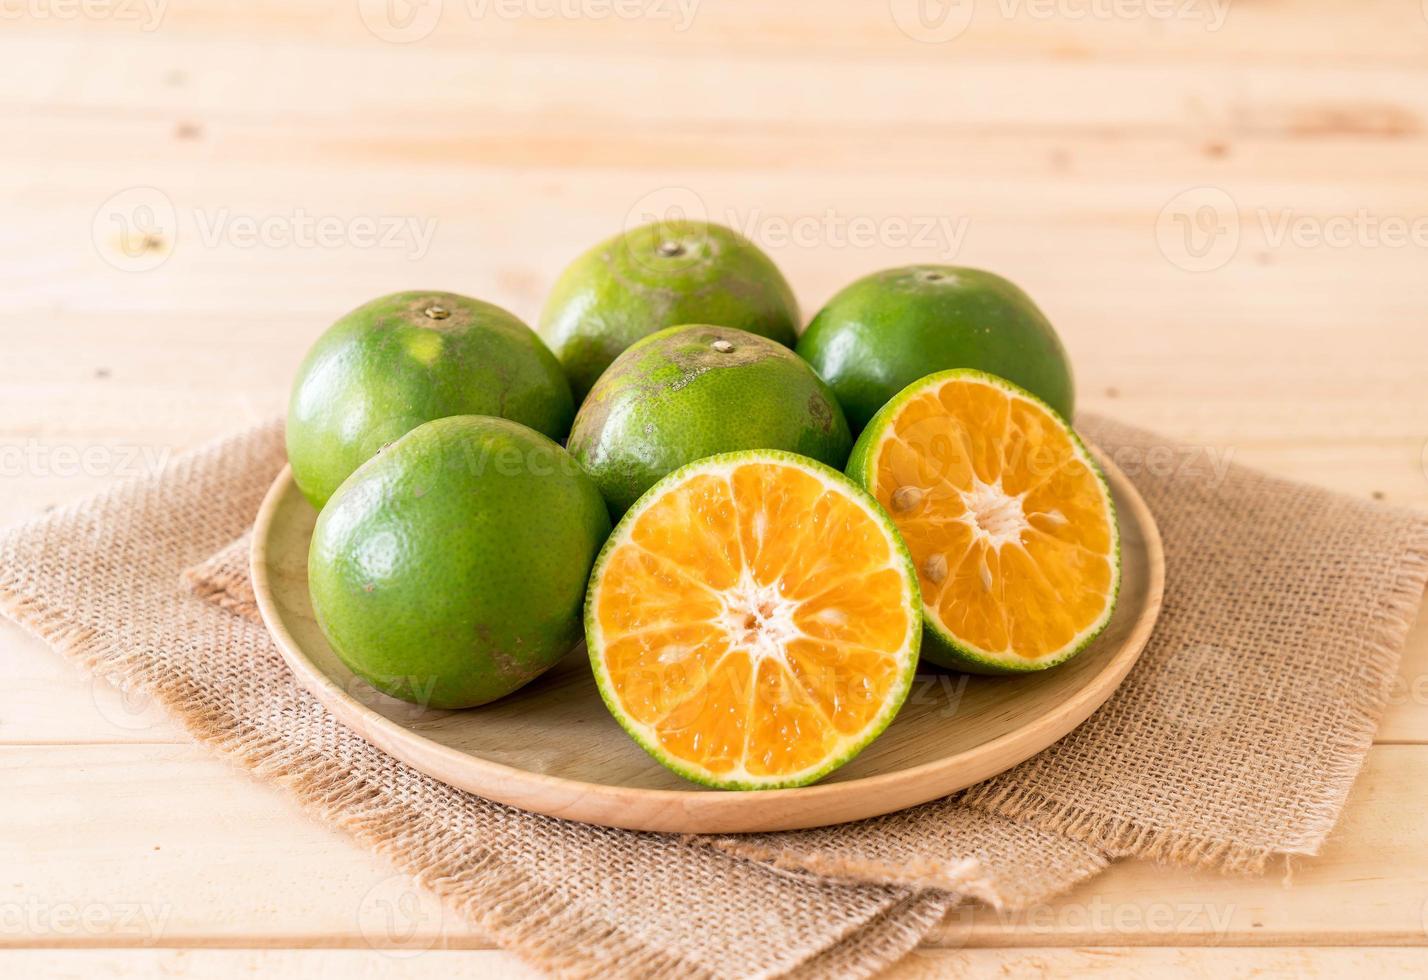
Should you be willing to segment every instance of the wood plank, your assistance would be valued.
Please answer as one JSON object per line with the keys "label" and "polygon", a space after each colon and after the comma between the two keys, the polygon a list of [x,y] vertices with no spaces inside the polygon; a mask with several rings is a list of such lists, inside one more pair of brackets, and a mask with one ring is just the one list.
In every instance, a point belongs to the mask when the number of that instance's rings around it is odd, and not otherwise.
{"label": "wood plank", "polygon": [[[196,745],[88,745],[0,747],[0,768],[11,791],[0,798],[0,861],[9,871],[0,900],[35,928],[0,931],[0,946],[284,946],[485,948],[490,940],[411,889],[408,882],[335,832],[303,817],[283,795],[238,774]],[[1288,886],[1280,869],[1261,879],[1229,877],[1133,862],[1117,865],[1064,898],[1006,917],[990,910],[956,915],[933,939],[951,947],[1373,945],[1423,945],[1428,862],[1416,822],[1421,785],[1428,776],[1428,747],[1380,746],[1373,750],[1333,839],[1319,859],[1297,861]],[[88,912],[89,925],[46,925],[54,910]]]}
{"label": "wood plank", "polygon": [[[1202,978],[1261,976],[1315,978],[1420,976],[1425,962],[1422,950],[1395,948],[1265,948],[1177,949],[1134,947],[1022,950],[983,949],[971,950],[919,949],[882,976],[887,980],[921,980],[925,978],[1062,977],[1085,972],[1112,980],[1139,980],[1144,976]],[[12,976],[44,976],[62,980],[125,980],[154,977],[193,978],[251,976],[282,980],[339,980],[402,980],[432,976],[529,980],[542,975],[512,954],[493,950],[430,950],[418,956],[394,957],[376,951],[280,949],[258,950],[245,949],[35,949],[0,951],[0,970]]]}
{"label": "wood plank", "polygon": [[1201,978],[1211,980],[1227,977],[1295,977],[1299,978],[1380,977],[1421,977],[1428,955],[1417,949],[1387,948],[1232,948],[1220,949],[1192,948],[1100,947],[1077,949],[992,949],[960,950],[918,949],[883,976],[888,980],[919,980],[926,977],[973,978],[996,976],[1019,978],[1054,978],[1086,974],[1109,980],[1140,980],[1145,977]]}
{"label": "wood plank", "polygon": [[1213,0],[1140,4],[1065,0],[1057,4],[1004,0],[949,11],[944,28],[937,7],[925,10],[926,28],[917,22],[917,8],[901,1],[872,5],[855,0],[791,0],[775,5],[752,0],[645,0],[639,3],[580,2],[448,0],[434,19],[419,18],[410,32],[391,31],[377,11],[313,0],[257,0],[237,8],[210,0],[168,6],[159,20],[138,4],[114,16],[12,18],[6,29],[29,36],[128,36],[158,33],[191,41],[216,38],[273,43],[320,38],[333,45],[375,45],[385,38],[408,38],[420,48],[473,50],[578,51],[594,46],[623,54],[664,47],[684,54],[713,53],[741,60],[776,57],[877,63],[893,59],[930,61],[957,55],[973,57],[1010,53],[1063,62],[1107,60],[1146,61],[1148,49],[1160,60],[1214,65],[1247,61],[1344,64],[1412,62],[1428,50],[1416,6],[1396,0],[1362,0],[1350,7],[1327,0],[1242,4]]}
{"label": "wood plank", "polygon": [[111,164],[141,163],[165,173],[171,164],[202,162],[206,170],[224,173],[240,168],[257,182],[312,167],[332,167],[340,180],[399,163],[398,179],[430,170],[532,169],[547,173],[588,168],[620,168],[645,172],[750,170],[755,172],[842,173],[858,179],[883,180],[894,174],[920,174],[948,179],[1042,176],[1056,179],[1063,187],[1139,180],[1159,173],[1196,181],[1251,177],[1277,185],[1350,183],[1372,193],[1402,185],[1411,189],[1428,148],[1428,133],[1406,133],[1388,140],[1351,132],[1288,140],[1248,132],[1235,136],[1212,129],[1169,134],[1003,132],[966,129],[921,129],[898,134],[894,154],[886,142],[852,137],[845,127],[795,120],[773,131],[730,129],[713,133],[675,121],[666,126],[611,129],[610,123],[576,116],[465,119],[458,127],[448,121],[405,117],[381,122],[344,118],[291,121],[281,114],[225,121],[186,105],[155,113],[61,112],[38,114],[0,101],[0,123],[25,126],[27,141],[7,149],[8,173],[39,178],[95,175],[89,163],[96,142],[103,142]]}
{"label": "wood plank", "polygon": [[78,666],[52,652],[46,644],[5,620],[0,620],[0,671],[8,680],[0,695],[0,744],[19,745],[151,744],[186,745],[193,741],[145,696],[137,693],[124,694],[102,677],[86,675]]}
{"label": "wood plank", "polygon": [[[418,951],[306,949],[46,949],[0,950],[0,973],[14,977],[46,977],[55,980],[148,980],[153,977],[204,980],[220,977],[253,977],[271,980],[421,980],[435,975],[452,980],[536,980],[546,975],[512,954],[495,950],[422,950]],[[1375,954],[1355,957],[1351,962],[1378,965],[1393,962]]]}
{"label": "wood plank", "polygon": [[0,946],[217,945],[344,946],[363,950],[374,944],[420,951],[448,941],[479,948],[491,945],[480,933],[341,833],[304,816],[284,795],[239,773],[196,745],[79,746],[0,750],[0,767],[8,790],[0,804],[0,862],[9,872],[0,887],[0,908],[17,921],[0,930]]}
{"label": "wood plank", "polygon": [[[791,121],[894,133],[949,127],[1001,130],[1258,133],[1287,137],[1359,133],[1387,137],[1421,133],[1428,109],[1421,57],[1385,62],[1279,64],[1226,60],[1209,72],[1203,64],[1164,62],[1151,55],[1133,63],[1106,59],[1017,57],[995,50],[964,58],[950,51],[925,56],[893,28],[887,34],[897,43],[848,84],[849,60],[816,56],[803,44],[774,58],[737,58],[681,45],[680,40],[701,36],[693,30],[639,51],[606,50],[588,38],[563,50],[515,49],[496,39],[474,55],[466,46],[384,44],[359,36],[347,47],[324,38],[254,46],[232,37],[183,37],[169,31],[109,33],[102,44],[91,44],[83,33],[45,30],[6,35],[0,43],[0,86],[11,106],[69,112],[101,109],[128,114],[181,110],[224,120],[264,118],[277,106],[288,120],[365,117],[369,122],[402,117],[450,120],[581,117],[613,126],[677,125],[722,128],[780,130]],[[409,87],[389,82],[416,74],[422,79],[422,99],[414,104]],[[953,94],[947,98],[907,98],[908,92]]]}
{"label": "wood plank", "polygon": [[[1428,286],[1414,274],[1420,255],[1410,249],[1267,247],[1268,229],[1251,219],[1237,258],[1201,278],[1174,267],[1155,246],[1156,217],[1175,185],[1129,190],[1120,212],[1054,196],[1048,184],[1005,182],[998,190],[973,182],[940,188],[905,181],[893,192],[862,182],[767,177],[755,182],[708,174],[691,189],[711,215],[751,229],[787,270],[810,312],[840,285],[872,269],[912,261],[960,261],[997,269],[1025,284],[1059,325],[1090,392],[1115,384],[1113,373],[1144,375],[1157,395],[1191,420],[1212,412],[1223,397],[1255,398],[1259,412],[1234,411],[1241,427],[1312,412],[1304,433],[1367,432],[1423,433],[1428,410],[1413,396],[1427,356],[1409,326]],[[15,229],[0,236],[0,256],[26,278],[6,300],[13,317],[3,327],[22,340],[33,315],[66,316],[125,316],[104,325],[120,351],[146,316],[182,312],[152,347],[129,346],[127,357],[143,357],[170,382],[200,391],[235,348],[190,339],[214,331],[241,344],[236,366],[245,378],[284,388],[293,358],[326,322],[372,292],[410,287],[417,278],[489,297],[533,319],[551,281],[574,252],[619,228],[656,188],[639,175],[596,172],[563,183],[560,199],[541,198],[541,179],[485,174],[425,181],[418,190],[374,200],[358,186],[334,182],[297,200],[272,187],[168,194],[183,217],[174,254],[162,267],[137,275],[109,266],[92,247],[113,249],[115,242],[90,240],[96,212],[120,181],[50,190],[72,202],[57,221],[43,200],[19,201]],[[235,215],[288,226],[315,215],[438,223],[429,249],[416,264],[417,238],[403,238],[401,248],[246,246],[222,232]],[[290,330],[276,361],[246,347],[264,316]],[[856,220],[883,232],[863,247],[839,247],[834,237]],[[954,256],[938,243],[937,221],[967,222]],[[1370,420],[1345,417],[1341,401],[1376,398],[1381,407]],[[72,349],[50,347],[29,354],[74,372]],[[1406,196],[1382,203],[1381,214],[1412,214],[1420,205]],[[43,223],[45,213],[69,234],[30,236],[21,229]],[[1252,210],[1271,200],[1293,201],[1293,192],[1271,190],[1245,202]],[[927,245],[909,247],[908,222],[933,229]],[[14,360],[16,400],[38,395]],[[814,237],[806,244],[781,241],[784,229],[808,226]],[[1325,200],[1311,221],[1349,217]],[[495,203],[508,193],[539,202],[520,206]],[[1037,198],[1044,224],[1027,212],[1026,197]],[[177,371],[174,343],[183,345],[190,359]],[[216,245],[203,240],[210,223],[220,228]],[[1355,277],[1356,290],[1332,288],[1343,277]],[[1311,398],[1306,383],[1337,397]],[[463,192],[470,204],[447,206]],[[562,236],[544,230],[564,221]]]}

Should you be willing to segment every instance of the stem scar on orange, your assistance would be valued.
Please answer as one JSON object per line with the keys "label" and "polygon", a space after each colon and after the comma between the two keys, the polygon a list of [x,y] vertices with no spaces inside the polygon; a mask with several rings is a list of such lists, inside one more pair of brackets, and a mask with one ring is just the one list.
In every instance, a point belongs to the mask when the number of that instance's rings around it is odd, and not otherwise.
{"label": "stem scar on orange", "polygon": [[919,576],[927,626],[923,653],[934,663],[975,673],[1014,673],[1044,669],[1063,662],[1085,648],[1109,621],[1117,598],[1120,571],[1119,536],[1111,494],[1099,467],[1070,426],[1035,396],[1005,380],[978,371],[954,370],[931,375],[905,388],[875,415],[855,445],[847,472],[888,509],[914,559]]}
{"label": "stem scar on orange", "polygon": [[905,700],[916,667],[922,619],[916,572],[887,514],[846,476],[820,463],[784,451],[754,450],[716,455],[687,465],[659,481],[627,513],[597,559],[586,604],[586,634],[593,671],[602,696],[617,722],[660,763],[690,780],[724,789],[766,789],[810,784],[850,760],[886,728]]}

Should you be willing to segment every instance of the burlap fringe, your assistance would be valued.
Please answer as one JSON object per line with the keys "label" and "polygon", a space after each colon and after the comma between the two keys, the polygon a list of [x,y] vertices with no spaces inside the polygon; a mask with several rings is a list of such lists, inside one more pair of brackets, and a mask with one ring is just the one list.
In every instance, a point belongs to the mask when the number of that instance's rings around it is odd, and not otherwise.
{"label": "burlap fringe", "polygon": [[691,838],[691,842],[715,847],[721,851],[777,869],[809,877],[842,879],[860,883],[875,882],[892,886],[939,890],[951,893],[960,898],[972,898],[999,909],[1003,907],[1003,899],[977,859],[969,858],[948,862],[921,858],[893,863],[869,858],[855,858],[832,854],[785,849],[751,843],[736,837],[713,838]]}
{"label": "burlap fringe", "polygon": [[1004,781],[995,791],[970,789],[962,800],[968,805],[1075,839],[1101,849],[1116,858],[1133,857],[1167,863],[1205,867],[1232,874],[1262,875],[1273,856],[1315,856],[1332,827],[1367,756],[1387,700],[1388,688],[1398,669],[1403,648],[1428,586],[1428,519],[1411,524],[1402,569],[1373,616],[1367,647],[1366,675],[1377,682],[1358,685],[1359,696],[1348,712],[1352,721],[1335,740],[1320,794],[1307,805],[1313,824],[1299,844],[1286,847],[1261,848],[1154,827],[1090,812],[1080,805],[1051,798]]}
{"label": "burlap fringe", "polygon": [[[948,911],[957,904],[954,898],[938,892],[921,892],[883,911],[864,927],[864,932],[872,932],[875,928],[880,934],[880,944],[872,955],[886,963],[905,963],[903,958],[917,947],[929,932],[941,922]],[[831,977],[840,980],[863,973],[869,953],[855,943],[842,942],[809,959],[786,975],[786,980],[826,980]]]}
{"label": "burlap fringe", "polygon": [[[98,630],[66,623],[64,613],[16,594],[16,583],[6,572],[0,580],[0,612],[86,670],[126,688],[135,687],[152,696],[193,737],[251,773],[287,787],[303,807],[325,823],[342,828],[399,868],[434,867],[471,848],[474,841],[449,834],[414,849],[408,838],[417,826],[428,836],[434,826],[403,805],[383,798],[383,793],[319,753],[300,749],[251,725],[232,731],[230,719],[183,682],[137,683],[126,679],[149,664],[141,653],[123,649]],[[497,943],[542,970],[569,977],[640,976],[659,980],[718,979],[701,965],[652,949],[626,936],[618,925],[591,920],[587,911],[570,909],[557,893],[533,885],[490,852],[481,852],[461,864],[418,875],[415,879],[496,939]],[[781,963],[776,973],[797,969],[803,961]]]}

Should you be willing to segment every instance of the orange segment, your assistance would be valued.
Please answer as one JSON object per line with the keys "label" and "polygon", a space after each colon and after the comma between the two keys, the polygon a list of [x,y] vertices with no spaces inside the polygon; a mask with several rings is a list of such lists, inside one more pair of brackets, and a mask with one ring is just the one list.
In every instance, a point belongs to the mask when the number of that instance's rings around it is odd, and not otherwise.
{"label": "orange segment", "polygon": [[885,566],[860,578],[846,578],[834,587],[805,599],[797,604],[791,617],[799,633],[811,639],[849,643],[878,650],[896,649],[908,627],[898,611],[889,616],[884,610],[890,607],[897,611],[902,602],[903,577],[900,569]]}
{"label": "orange segment", "polygon": [[762,788],[809,783],[846,761],[885,728],[905,697],[916,662],[921,615],[915,572],[893,526],[868,495],[841,474],[792,454],[760,451],[713,457],[682,469],[655,486],[625,517],[597,561],[587,608],[587,640],[596,677],[614,716],[656,759],[690,779],[728,788]]}
{"label": "orange segment", "polygon": [[855,734],[879,712],[898,676],[892,665],[878,650],[805,640],[794,640],[788,648],[789,672],[837,731],[844,734]]}
{"label": "orange segment", "polygon": [[754,710],[749,712],[750,729],[744,762],[745,769],[753,777],[780,777],[820,765],[838,738],[830,720],[792,678],[780,662],[764,658],[759,662],[756,680]]}
{"label": "orange segment", "polygon": [[[1000,553],[979,540],[964,553],[960,562],[950,568],[948,577],[938,591],[936,604],[927,603],[942,623],[956,635],[984,650],[1002,650],[1008,646],[1009,628],[1003,607],[1005,593]],[[932,583],[924,578],[924,594]]]}
{"label": "orange segment", "polygon": [[599,596],[600,615],[609,621],[611,628],[619,634],[661,627],[674,627],[702,617],[712,616],[719,608],[718,594],[701,586],[699,580],[663,556],[636,546],[611,555],[611,587]]}
{"label": "orange segment", "polygon": [[[666,558],[690,573],[704,577],[712,588],[729,588],[737,579],[739,561],[738,532],[731,490],[726,480],[715,474],[694,479],[681,493],[668,495],[649,510],[634,532],[634,540],[648,551]],[[691,527],[698,529],[699,533],[689,533]]]}
{"label": "orange segment", "polygon": [[645,724],[653,724],[667,717],[672,711],[710,683],[710,679],[729,650],[724,637],[709,624],[696,621],[683,626],[624,635],[610,645],[607,651],[613,685],[617,694],[634,717]]}
{"label": "orange segment", "polygon": [[999,671],[1036,669],[1057,663],[1081,649],[1108,620],[1116,598],[1119,572],[1118,536],[1109,492],[1093,460],[1064,420],[1015,386],[979,372],[953,371],[931,376],[905,390],[874,419],[855,448],[852,470],[887,508],[903,536],[918,571],[934,658],[954,668]]}
{"label": "orange segment", "polygon": [[[753,580],[762,585],[771,585],[779,581],[805,540],[807,515],[824,491],[821,482],[811,475],[796,470],[757,466],[745,466],[734,469],[730,477],[739,517],[739,536],[741,555]],[[794,569],[794,574],[805,569]]]}
{"label": "orange segment", "polygon": [[698,760],[702,768],[715,775],[726,775],[742,767],[746,757],[752,693],[752,664],[747,654],[741,651],[725,658],[705,684],[697,688],[667,715],[657,720],[653,725],[660,746],[677,758]]}

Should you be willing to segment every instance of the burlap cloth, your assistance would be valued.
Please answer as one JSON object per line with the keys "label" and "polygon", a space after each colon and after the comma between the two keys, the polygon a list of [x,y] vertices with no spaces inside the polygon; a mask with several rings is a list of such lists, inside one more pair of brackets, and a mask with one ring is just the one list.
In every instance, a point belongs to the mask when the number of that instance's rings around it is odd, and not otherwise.
{"label": "burlap cloth", "polygon": [[159,475],[133,482],[9,532],[0,541],[0,607],[14,619],[95,672],[164,704],[193,735],[262,777],[284,786],[319,819],[343,827],[534,964],[569,975],[688,976],[867,975],[902,957],[957,903],[979,901],[1010,909],[1041,902],[1126,855],[1254,871],[1274,855],[1313,855],[1329,833],[1368,748],[1428,576],[1428,519],[1229,466],[1223,449],[1185,447],[1106,420],[1082,417],[1082,431],[1128,471],[1157,517],[1166,548],[1168,589],[1161,621],[1139,665],[1113,699],[1076,732],[1028,763],[954,798],[856,825],[740,838],[692,839],[608,830],[532,815],[456,791],[395,761],[341,725],[294,683],[257,619],[247,585],[244,535],[264,492],[284,462],[280,427],[268,424],[178,458]]}

